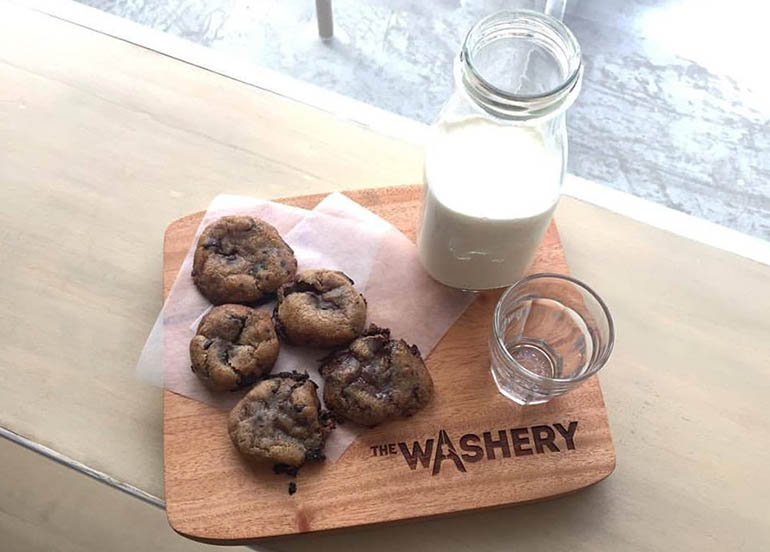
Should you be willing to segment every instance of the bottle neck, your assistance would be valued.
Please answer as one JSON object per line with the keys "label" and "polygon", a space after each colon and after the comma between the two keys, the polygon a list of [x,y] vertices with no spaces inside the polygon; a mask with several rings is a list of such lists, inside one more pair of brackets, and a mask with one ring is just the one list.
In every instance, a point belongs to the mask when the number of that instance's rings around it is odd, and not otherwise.
{"label": "bottle neck", "polygon": [[563,113],[575,100],[580,90],[583,70],[579,46],[574,36],[565,25],[556,19],[541,13],[528,10],[517,10],[497,13],[480,21],[468,32],[454,66],[456,84],[463,89],[473,103],[496,118],[521,121],[551,118]]}

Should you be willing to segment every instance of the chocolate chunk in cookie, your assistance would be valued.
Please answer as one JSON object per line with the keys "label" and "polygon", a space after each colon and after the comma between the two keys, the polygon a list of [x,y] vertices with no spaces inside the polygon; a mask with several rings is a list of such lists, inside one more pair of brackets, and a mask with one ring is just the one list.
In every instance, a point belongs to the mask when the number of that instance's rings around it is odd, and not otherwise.
{"label": "chocolate chunk in cookie", "polygon": [[225,216],[206,227],[200,237],[195,251],[192,275],[195,285],[213,304],[234,303],[248,303],[261,300],[265,295],[271,295],[283,284],[293,278],[297,265],[292,249],[287,245],[273,226],[262,220],[247,216]]}
{"label": "chocolate chunk in cookie", "polygon": [[334,426],[327,412],[322,411],[314,383],[305,375],[294,373],[282,373],[270,377],[260,382],[234,407],[229,416],[229,434],[237,449],[246,456],[269,461],[281,465],[280,471],[286,471],[283,466],[298,467],[309,461],[324,460],[323,450],[326,438]]}
{"label": "chocolate chunk in cookie", "polygon": [[354,289],[352,281],[342,272],[320,269],[306,271],[297,275],[294,281],[279,288],[277,295],[278,299],[273,315],[279,336],[292,344],[327,348],[340,346],[348,343],[361,334],[364,328],[366,317],[366,300]]}
{"label": "chocolate chunk in cookie", "polygon": [[190,342],[190,355],[193,372],[212,390],[233,390],[251,385],[260,377],[270,372],[278,356],[279,350],[279,342],[271,319],[267,311],[254,309],[241,305],[228,304],[215,307],[203,318],[198,327],[197,334]]}
{"label": "chocolate chunk in cookie", "polygon": [[433,382],[417,347],[408,345],[404,340],[390,340],[390,331],[371,325],[364,336],[353,341],[347,349],[334,353],[325,359],[320,371],[325,381],[323,398],[326,406],[335,414],[360,424],[371,426],[394,418],[412,415],[426,405],[433,395]]}

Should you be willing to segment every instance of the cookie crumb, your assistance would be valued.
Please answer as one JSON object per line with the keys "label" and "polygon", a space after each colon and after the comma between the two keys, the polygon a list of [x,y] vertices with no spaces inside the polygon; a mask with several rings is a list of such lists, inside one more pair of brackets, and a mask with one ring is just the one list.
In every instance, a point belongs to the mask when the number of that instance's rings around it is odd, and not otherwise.
{"label": "cookie crumb", "polygon": [[295,482],[290,482],[288,486],[288,494],[291,495],[295,494],[295,493],[297,489]]}
{"label": "cookie crumb", "polygon": [[274,464],[273,469],[274,473],[279,475],[281,474],[285,474],[291,477],[293,477],[297,475],[299,468],[295,466],[288,465],[283,463]]}

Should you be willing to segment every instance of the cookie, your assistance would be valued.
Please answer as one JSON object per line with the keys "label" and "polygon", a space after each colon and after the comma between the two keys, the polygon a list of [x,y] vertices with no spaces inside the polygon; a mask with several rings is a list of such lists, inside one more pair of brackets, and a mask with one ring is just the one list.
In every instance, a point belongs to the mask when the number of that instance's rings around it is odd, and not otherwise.
{"label": "cookie", "polygon": [[251,385],[261,376],[270,372],[278,356],[279,350],[279,342],[271,319],[267,311],[254,309],[241,305],[228,304],[215,307],[203,318],[198,327],[197,334],[190,342],[191,370],[212,390],[233,390]]}
{"label": "cookie", "polygon": [[404,340],[390,340],[390,331],[372,325],[363,336],[352,342],[347,349],[334,353],[325,359],[320,371],[325,381],[323,397],[326,407],[337,415],[363,425],[371,426],[394,418],[410,416],[425,406],[433,396],[433,382],[417,347],[408,345]]}
{"label": "cookie", "polygon": [[224,216],[205,228],[200,237],[195,251],[192,274],[194,283],[205,297],[215,304],[255,302],[273,294],[281,285],[292,279],[296,272],[297,264],[292,249],[287,245],[273,226],[262,220],[247,216]]}
{"label": "cookie", "polygon": [[321,269],[315,269],[299,273],[293,282],[284,285],[277,291],[277,303],[273,316],[279,336],[291,344],[327,348],[340,346],[348,343],[360,335],[364,328],[366,317],[366,300],[354,289],[352,280],[341,272]]}
{"label": "cookie", "polygon": [[239,452],[250,458],[266,460],[281,465],[297,467],[309,461],[323,460],[323,450],[326,438],[334,426],[327,412],[321,410],[315,384],[305,375],[294,373],[280,373],[261,381],[234,407],[229,416],[228,425],[230,437]]}

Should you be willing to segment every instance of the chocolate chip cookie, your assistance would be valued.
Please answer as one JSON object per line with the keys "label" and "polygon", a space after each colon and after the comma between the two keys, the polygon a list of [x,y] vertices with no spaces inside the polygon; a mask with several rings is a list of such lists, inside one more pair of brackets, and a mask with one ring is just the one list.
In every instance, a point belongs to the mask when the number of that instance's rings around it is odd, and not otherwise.
{"label": "chocolate chip cookie", "polygon": [[199,239],[194,256],[192,275],[195,285],[213,304],[254,302],[272,294],[284,283],[291,280],[296,272],[297,263],[292,250],[284,241],[273,226],[262,220],[247,216],[225,216],[206,227]]}
{"label": "chocolate chip cookie", "polygon": [[299,273],[293,282],[283,285],[277,292],[277,303],[273,316],[279,336],[292,344],[327,348],[340,346],[348,343],[360,335],[364,328],[366,317],[366,300],[354,289],[352,280],[341,272],[321,269],[315,269]]}
{"label": "chocolate chip cookie", "polygon": [[242,305],[228,304],[215,307],[203,318],[198,327],[197,334],[190,342],[190,354],[192,371],[212,390],[233,390],[250,385],[263,375],[269,373],[278,357],[279,343],[271,318],[266,311],[253,309]]}
{"label": "chocolate chip cookie", "polygon": [[315,384],[306,375],[295,373],[282,373],[270,377],[258,383],[230,412],[228,428],[230,436],[237,449],[246,456],[270,461],[278,464],[297,467],[309,461],[324,460],[323,450],[326,438],[334,426],[328,413],[321,410]]}
{"label": "chocolate chip cookie", "polygon": [[364,336],[353,341],[347,349],[333,353],[325,360],[320,370],[325,382],[323,397],[326,407],[336,414],[357,423],[370,426],[395,418],[412,415],[426,405],[433,395],[433,382],[417,347],[408,345],[404,340],[390,340],[390,331],[371,325]]}

